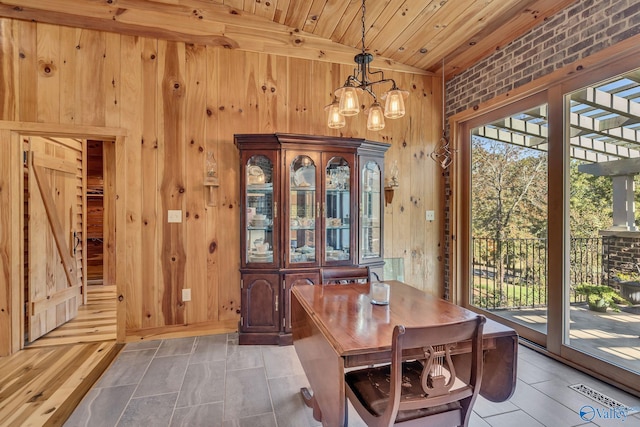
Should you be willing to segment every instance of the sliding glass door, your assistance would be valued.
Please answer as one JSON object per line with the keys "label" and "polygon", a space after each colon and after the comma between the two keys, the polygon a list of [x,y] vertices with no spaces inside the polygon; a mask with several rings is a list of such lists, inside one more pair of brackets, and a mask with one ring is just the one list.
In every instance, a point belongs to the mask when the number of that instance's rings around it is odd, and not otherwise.
{"label": "sliding glass door", "polygon": [[460,303],[516,329],[521,336],[556,356],[628,388],[638,390],[640,378],[640,214],[635,207],[640,204],[640,69],[618,71],[625,65],[621,63],[595,69],[587,74],[565,79],[528,96],[459,122],[456,131],[460,133],[454,187],[457,217],[453,234],[459,241],[453,263],[460,261],[460,267],[452,269]]}
{"label": "sliding glass door", "polygon": [[469,304],[473,307],[490,313],[508,322],[516,323],[539,338],[547,334],[548,281],[547,276],[547,194],[548,144],[547,103],[530,105],[525,104],[515,113],[490,117],[470,128],[470,245]]}
{"label": "sliding glass door", "polygon": [[568,261],[569,280],[565,282],[565,314],[567,329],[563,343],[571,348],[617,366],[640,374],[640,234],[635,203],[638,199],[638,179],[640,172],[640,71],[636,71],[582,87],[566,95],[564,100],[566,129],[565,138],[568,150],[565,167],[569,185],[566,203],[568,207],[570,254]]}

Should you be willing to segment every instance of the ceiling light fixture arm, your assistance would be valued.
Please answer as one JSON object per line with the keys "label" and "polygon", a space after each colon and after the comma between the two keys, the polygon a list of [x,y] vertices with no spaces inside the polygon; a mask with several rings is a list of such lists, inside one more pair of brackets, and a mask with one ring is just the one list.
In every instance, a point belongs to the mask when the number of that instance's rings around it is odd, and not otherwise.
{"label": "ceiling light fixture arm", "polygon": [[[348,76],[343,86],[344,87],[355,87],[367,92],[377,101],[377,95],[372,91],[372,86],[385,83],[391,83],[391,90],[398,90],[395,80],[391,78],[385,78],[383,70],[372,71],[369,64],[373,61],[373,55],[366,53],[362,54],[358,54],[354,57],[354,61],[358,64],[358,67],[354,69],[353,75]],[[367,77],[371,75],[381,75],[381,80],[372,81]]]}
{"label": "ceiling light fixture arm", "polygon": [[[365,0],[362,0],[362,51],[354,57],[355,67],[352,75],[348,76],[343,86],[334,91],[334,101],[324,109],[328,111],[328,127],[333,128],[339,128],[345,125],[344,117],[357,115],[362,108],[358,98],[362,92],[367,92],[373,99],[373,103],[364,112],[368,115],[367,124],[367,129],[376,131],[385,128],[384,118],[395,119],[405,115],[404,99],[409,95],[407,91],[400,90],[393,79],[385,79],[383,70],[371,71],[370,65],[374,58],[372,54],[366,52],[365,39],[366,28],[365,21]],[[384,111],[372,86],[391,83],[391,89],[384,93],[381,98],[386,101]],[[370,76],[380,76],[379,80],[371,81]]]}

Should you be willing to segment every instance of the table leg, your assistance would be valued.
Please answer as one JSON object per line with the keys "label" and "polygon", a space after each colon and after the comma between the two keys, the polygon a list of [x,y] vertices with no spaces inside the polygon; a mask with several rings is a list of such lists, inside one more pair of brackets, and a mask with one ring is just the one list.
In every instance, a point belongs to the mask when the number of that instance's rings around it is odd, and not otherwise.
{"label": "table leg", "polygon": [[294,296],[292,300],[292,328],[294,347],[309,383],[309,387],[301,389],[301,394],[306,405],[312,409],[314,419],[321,422],[326,427],[338,427],[346,425],[345,414],[344,369],[344,360],[336,352],[314,322],[312,317],[303,308]]}
{"label": "table leg", "polygon": [[313,394],[307,387],[300,388],[300,390],[304,403],[313,410],[313,416],[315,420],[321,422],[322,420],[322,413]]}

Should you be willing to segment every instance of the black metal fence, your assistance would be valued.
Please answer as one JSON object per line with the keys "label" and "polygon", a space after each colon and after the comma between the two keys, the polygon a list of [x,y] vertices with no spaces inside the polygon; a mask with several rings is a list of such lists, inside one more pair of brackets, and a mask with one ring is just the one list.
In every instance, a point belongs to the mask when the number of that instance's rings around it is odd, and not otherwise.
{"label": "black metal fence", "polygon": [[[547,239],[509,239],[473,238],[473,290],[472,301],[475,306],[487,309],[500,309],[533,308],[546,306],[548,297],[547,274]],[[571,240],[570,261],[570,277],[572,286],[583,283],[598,284],[602,282],[603,251],[601,238],[575,238]],[[572,293],[571,300],[576,301],[576,296]]]}
{"label": "black metal fence", "polygon": [[571,238],[570,263],[570,277],[572,286],[583,284],[600,285],[604,284],[605,280],[605,272],[603,268],[607,263],[608,255],[605,250],[602,238]]}

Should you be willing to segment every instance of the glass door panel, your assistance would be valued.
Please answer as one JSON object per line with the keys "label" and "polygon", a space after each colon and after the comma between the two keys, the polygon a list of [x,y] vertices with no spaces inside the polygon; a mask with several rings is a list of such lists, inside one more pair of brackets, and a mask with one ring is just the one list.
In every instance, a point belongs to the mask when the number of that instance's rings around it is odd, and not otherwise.
{"label": "glass door panel", "polygon": [[325,202],[324,206],[325,234],[325,261],[330,262],[350,260],[351,230],[350,210],[351,202],[351,167],[344,157],[332,157],[327,164],[325,172]]}
{"label": "glass door panel", "polygon": [[316,195],[316,166],[313,160],[305,155],[296,156],[289,166],[290,181],[289,185],[290,191],[289,197],[290,229],[289,235],[290,245],[289,264],[316,263],[316,234],[318,205]]}
{"label": "glass door panel", "polygon": [[364,261],[381,257],[381,225],[382,211],[381,194],[382,186],[380,165],[374,161],[367,161],[361,171],[360,183],[361,187],[361,233],[360,248],[361,260]]}
{"label": "glass door panel", "polygon": [[637,71],[583,88],[566,96],[565,105],[569,128],[566,134],[569,141],[566,167],[569,184],[569,242],[569,279],[566,283],[564,314],[568,330],[564,335],[564,343],[572,348],[628,370],[640,373],[640,233],[634,205],[640,198],[638,192],[640,168],[640,85]]}
{"label": "glass door panel", "polygon": [[273,175],[273,163],[267,156],[256,155],[249,158],[246,165],[246,175],[247,185],[245,205],[247,209],[246,216],[246,260],[247,264],[260,263],[273,263],[274,235],[274,198]]}
{"label": "glass door panel", "polygon": [[546,335],[547,327],[547,153],[548,147],[547,108],[545,104],[511,116],[498,119],[471,129],[471,243],[469,298],[472,305]]}

